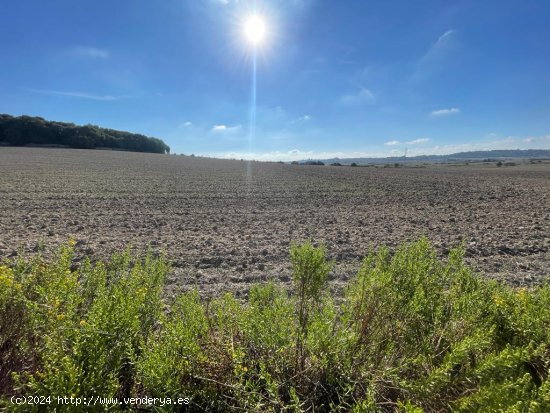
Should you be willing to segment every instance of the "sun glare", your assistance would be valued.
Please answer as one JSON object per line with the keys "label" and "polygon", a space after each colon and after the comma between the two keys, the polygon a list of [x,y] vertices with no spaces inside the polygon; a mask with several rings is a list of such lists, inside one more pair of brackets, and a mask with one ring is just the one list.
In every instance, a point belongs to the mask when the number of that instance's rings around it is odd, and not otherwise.
{"label": "sun glare", "polygon": [[244,30],[245,30],[245,34],[250,43],[256,46],[262,42],[265,36],[266,31],[266,27],[263,19],[259,16],[253,14],[246,22]]}

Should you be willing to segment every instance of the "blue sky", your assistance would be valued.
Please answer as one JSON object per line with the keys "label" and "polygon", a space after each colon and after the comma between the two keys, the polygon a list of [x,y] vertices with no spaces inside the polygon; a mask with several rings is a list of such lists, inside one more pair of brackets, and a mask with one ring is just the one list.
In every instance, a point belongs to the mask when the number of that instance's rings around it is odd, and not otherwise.
{"label": "blue sky", "polygon": [[550,148],[550,1],[502,1],[286,0],[256,1],[256,11],[264,18],[268,31],[264,42],[258,46],[256,136],[250,141],[252,81],[252,48],[243,34],[243,24],[253,11],[255,2],[244,0],[47,0],[21,0],[4,3],[0,15],[0,113],[37,115],[49,119],[128,130],[164,139],[176,153],[276,160],[354,156],[378,156],[410,154],[433,154],[482,149]]}

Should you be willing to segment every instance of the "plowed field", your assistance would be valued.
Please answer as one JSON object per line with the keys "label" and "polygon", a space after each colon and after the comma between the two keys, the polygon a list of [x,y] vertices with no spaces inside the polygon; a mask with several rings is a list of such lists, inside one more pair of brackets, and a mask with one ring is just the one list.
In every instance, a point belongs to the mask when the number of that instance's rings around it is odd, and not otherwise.
{"label": "plowed field", "polygon": [[399,243],[426,235],[433,241],[441,255],[461,241],[466,244],[468,261],[487,276],[506,280],[515,285],[531,284],[550,277],[550,164],[544,163],[497,167],[493,164],[473,164],[462,166],[437,165],[395,168],[312,166],[221,160],[193,157],[102,151],[29,148],[0,148],[0,259],[16,256],[19,249],[27,253],[35,252],[44,244],[47,251],[72,237],[76,242],[77,260],[84,255],[102,258],[131,244],[135,250],[143,250],[149,244],[154,251],[164,251],[174,265],[169,285],[174,289],[196,286],[201,290],[216,294],[226,290],[244,294],[253,282],[272,280],[289,283],[291,275],[288,257],[289,243],[310,238],[325,245],[337,264],[331,276],[333,287],[337,288],[353,274],[369,247],[384,244],[394,248]]}

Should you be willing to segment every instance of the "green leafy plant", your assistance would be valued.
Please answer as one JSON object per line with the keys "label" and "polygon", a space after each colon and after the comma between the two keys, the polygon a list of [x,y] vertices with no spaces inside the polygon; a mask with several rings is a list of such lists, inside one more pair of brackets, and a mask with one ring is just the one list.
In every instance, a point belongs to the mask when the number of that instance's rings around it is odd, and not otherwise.
{"label": "green leafy plant", "polygon": [[326,287],[327,279],[331,266],[326,259],[326,251],[324,247],[314,247],[310,241],[300,245],[295,244],[291,246],[290,253],[290,257],[293,268],[293,276],[294,286],[297,302],[297,313],[299,329],[296,340],[297,356],[297,365],[299,369],[303,370],[305,366],[305,360],[306,356],[304,344],[308,336],[308,329],[312,313],[319,309],[322,302],[324,288]]}
{"label": "green leafy plant", "polygon": [[[426,238],[390,250],[384,247],[368,252],[357,275],[341,296],[333,297],[328,291],[328,276],[331,266],[324,247],[316,247],[310,242],[290,247],[294,286],[291,292],[271,283],[253,286],[245,303],[228,294],[211,300],[203,300],[197,291],[186,292],[167,303],[163,292],[164,280],[169,269],[163,257],[133,256],[127,252],[113,256],[108,262],[92,264],[87,259],[74,271],[72,243],[61,247],[53,259],[19,257],[0,266],[0,407],[8,411],[43,411],[45,406],[10,403],[11,396],[138,397],[188,397],[189,406],[149,406],[151,411],[225,411],[412,412],[520,412],[541,413],[550,411],[550,286],[517,289],[477,276],[464,263],[462,246],[454,249],[442,260]],[[113,404],[86,407],[86,411],[133,411],[137,406]],[[63,404],[49,406],[57,411],[82,411],[82,406]]]}

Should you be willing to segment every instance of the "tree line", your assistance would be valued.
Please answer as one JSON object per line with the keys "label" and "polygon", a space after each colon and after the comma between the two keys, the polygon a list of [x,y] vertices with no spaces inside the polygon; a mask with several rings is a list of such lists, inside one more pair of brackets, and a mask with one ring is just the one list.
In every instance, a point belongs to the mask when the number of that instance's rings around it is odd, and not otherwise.
{"label": "tree line", "polygon": [[163,153],[170,153],[170,147],[164,143],[161,139],[149,137],[139,134],[103,128],[90,124],[81,126],[70,123],[48,121],[40,117],[22,116],[16,117],[5,114],[0,114],[0,145],[18,146],[35,145],[46,145],[85,149],[106,148],[138,152]]}

